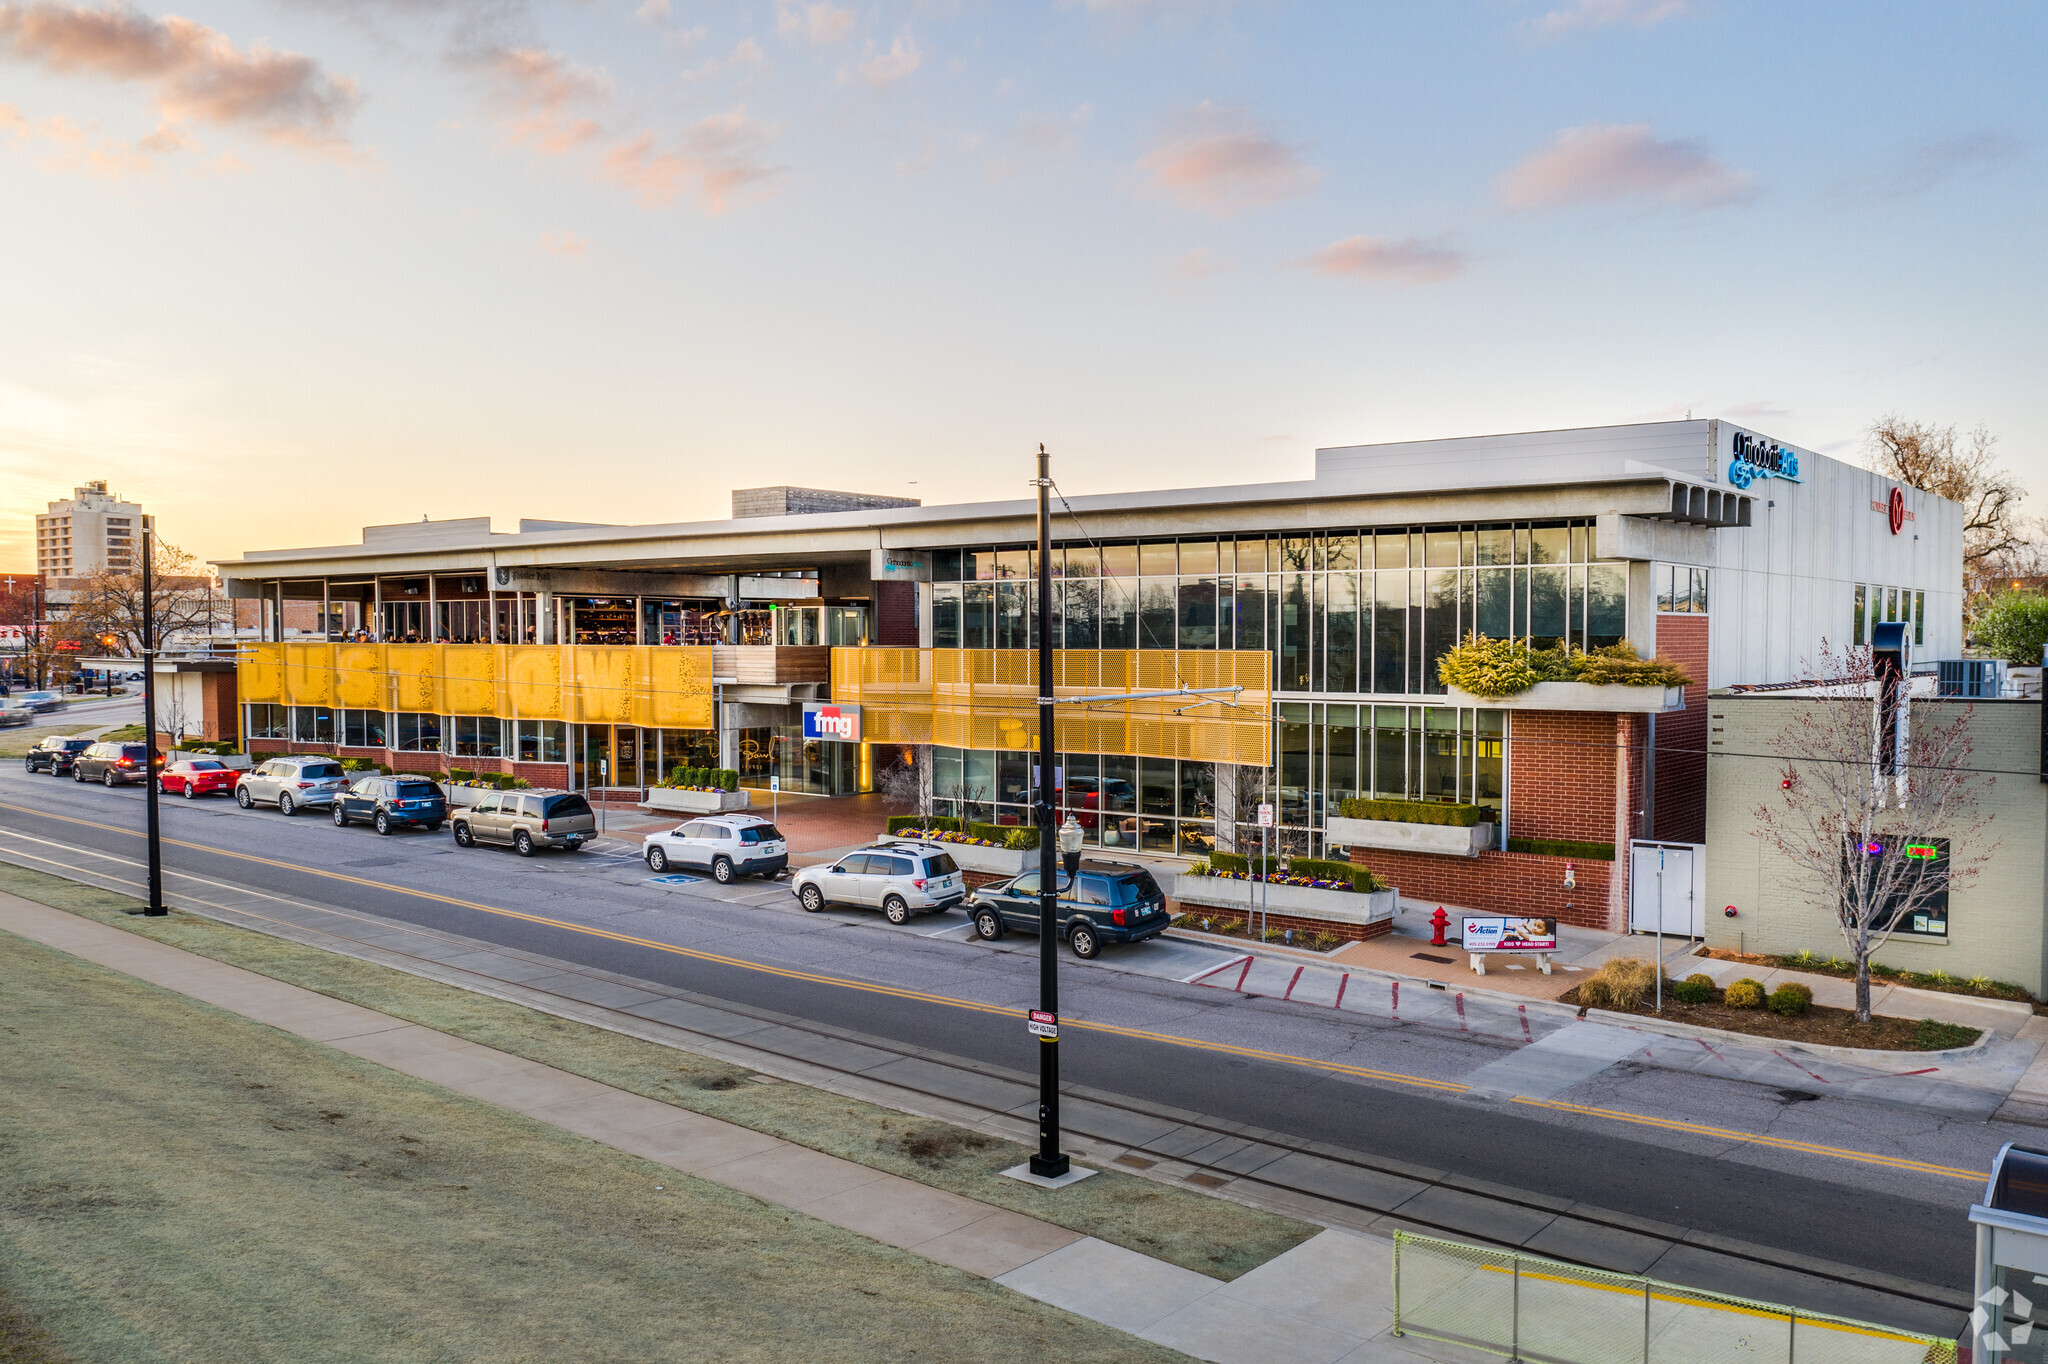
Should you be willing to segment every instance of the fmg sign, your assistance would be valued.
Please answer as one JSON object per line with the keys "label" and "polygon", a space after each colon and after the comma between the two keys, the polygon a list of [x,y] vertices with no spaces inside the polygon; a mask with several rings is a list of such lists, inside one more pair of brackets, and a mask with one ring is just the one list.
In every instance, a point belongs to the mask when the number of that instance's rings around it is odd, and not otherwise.
{"label": "fmg sign", "polygon": [[860,708],[856,705],[841,705],[832,703],[806,702],[803,711],[803,736],[807,739],[831,740],[845,742],[859,742],[861,737]]}

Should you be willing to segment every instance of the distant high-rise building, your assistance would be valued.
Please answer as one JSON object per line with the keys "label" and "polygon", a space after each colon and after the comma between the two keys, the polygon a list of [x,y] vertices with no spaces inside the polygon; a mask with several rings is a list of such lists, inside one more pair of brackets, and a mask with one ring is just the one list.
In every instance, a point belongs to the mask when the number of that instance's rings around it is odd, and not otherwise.
{"label": "distant high-rise building", "polygon": [[46,577],[67,578],[87,577],[103,568],[125,573],[140,570],[141,532],[154,528],[152,518],[142,513],[140,506],[110,493],[106,480],[94,480],[76,489],[74,499],[49,503],[47,512],[37,516],[37,570]]}

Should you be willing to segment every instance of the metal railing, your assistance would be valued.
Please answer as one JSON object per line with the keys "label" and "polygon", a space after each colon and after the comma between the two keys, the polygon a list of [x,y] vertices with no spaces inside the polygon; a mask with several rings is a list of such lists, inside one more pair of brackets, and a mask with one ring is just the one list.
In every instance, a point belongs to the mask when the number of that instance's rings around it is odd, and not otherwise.
{"label": "metal railing", "polygon": [[1520,1254],[1396,1232],[1394,1249],[1395,1333],[1449,1342],[1531,1364],[1691,1364],[1705,1360],[1739,1360],[1781,1364],[1956,1364],[1955,1342],[1879,1325]]}

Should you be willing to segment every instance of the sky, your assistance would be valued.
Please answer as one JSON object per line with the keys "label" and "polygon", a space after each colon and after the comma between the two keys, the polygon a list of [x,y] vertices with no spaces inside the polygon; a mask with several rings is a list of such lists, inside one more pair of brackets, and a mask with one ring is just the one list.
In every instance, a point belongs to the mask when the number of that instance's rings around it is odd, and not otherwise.
{"label": "sky", "polygon": [[2048,10],[2036,4],[1738,3],[1734,0],[1432,0],[1432,4],[1266,0],[175,0],[175,8],[0,0],[0,569],[32,567],[33,513],[93,477],[155,513],[164,538],[207,559],[268,547],[355,543],[362,525],[470,515],[645,523],[726,516],[731,488],[789,483],[954,501],[1023,494],[1041,441],[1067,494],[1309,477],[1316,446],[1714,415],[1848,459],[1881,413],[1990,430],[2046,511],[2043,142]]}

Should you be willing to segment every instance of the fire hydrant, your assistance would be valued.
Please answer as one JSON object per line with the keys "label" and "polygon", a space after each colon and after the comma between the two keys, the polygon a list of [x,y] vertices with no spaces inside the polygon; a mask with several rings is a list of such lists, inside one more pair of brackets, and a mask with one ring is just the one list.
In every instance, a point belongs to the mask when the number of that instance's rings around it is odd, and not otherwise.
{"label": "fire hydrant", "polygon": [[1439,905],[1431,916],[1429,921],[1433,929],[1432,946],[1446,946],[1445,930],[1450,920],[1443,906]]}

